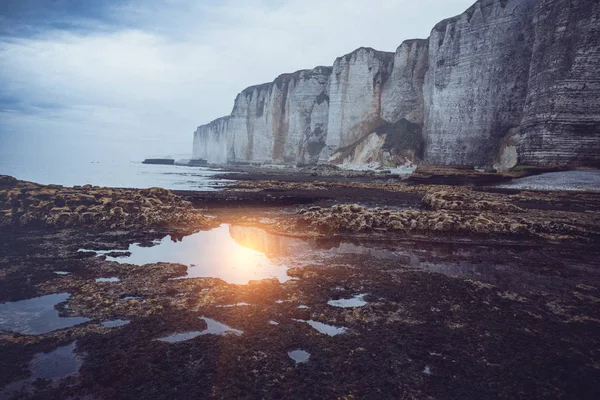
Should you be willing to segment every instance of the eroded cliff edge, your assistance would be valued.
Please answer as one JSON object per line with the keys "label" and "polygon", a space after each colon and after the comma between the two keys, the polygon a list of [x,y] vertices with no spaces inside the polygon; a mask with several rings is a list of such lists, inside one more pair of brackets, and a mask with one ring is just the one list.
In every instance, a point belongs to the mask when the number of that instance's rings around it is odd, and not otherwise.
{"label": "eroded cliff edge", "polygon": [[600,3],[593,0],[479,0],[461,15],[437,23],[428,39],[406,40],[393,54],[363,47],[335,60],[333,67],[322,67],[280,75],[273,82],[247,88],[237,96],[231,115],[199,127],[194,134],[194,158],[203,158],[215,163],[236,162],[259,162],[295,164],[323,162],[393,166],[404,164],[464,165],[505,170],[517,164],[587,166],[600,166]]}

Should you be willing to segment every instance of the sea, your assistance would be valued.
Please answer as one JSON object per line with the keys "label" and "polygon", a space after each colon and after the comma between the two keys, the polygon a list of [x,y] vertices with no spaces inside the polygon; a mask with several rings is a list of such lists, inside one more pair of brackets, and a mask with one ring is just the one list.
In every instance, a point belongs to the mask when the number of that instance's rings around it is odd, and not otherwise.
{"label": "sea", "polygon": [[70,186],[90,184],[98,186],[128,188],[139,188],[158,187],[174,190],[198,190],[207,191],[220,190],[231,181],[215,179],[215,175],[224,171],[202,167],[191,167],[179,165],[153,165],[143,164],[141,160],[103,159],[99,161],[93,160],[71,158],[67,160],[59,158],[55,160],[43,161],[25,158],[19,159],[3,156],[0,160],[0,175],[10,175],[22,180],[45,184],[56,184],[66,186]]}

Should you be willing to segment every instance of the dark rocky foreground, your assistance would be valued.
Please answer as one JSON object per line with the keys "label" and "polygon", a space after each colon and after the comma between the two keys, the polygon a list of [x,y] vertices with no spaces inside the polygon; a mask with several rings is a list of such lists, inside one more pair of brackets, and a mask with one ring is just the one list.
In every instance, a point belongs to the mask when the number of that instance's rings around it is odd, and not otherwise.
{"label": "dark rocky foreground", "polygon": [[[249,175],[223,192],[185,193],[185,199],[167,191],[47,187],[3,178],[0,196],[4,224],[0,232],[0,304],[58,293],[71,293],[69,298],[55,307],[62,317],[87,317],[86,323],[35,335],[0,330],[0,388],[28,379],[33,360],[74,343],[74,353],[81,363],[78,373],[54,380],[40,378],[14,397],[47,399],[192,398],[511,398],[596,398],[600,380],[600,250],[600,195],[589,192],[533,192],[460,186],[408,185],[399,180],[283,177]],[[223,223],[249,230],[233,238],[243,245],[260,250],[285,247],[290,240],[302,249],[286,259],[290,280],[267,279],[238,286],[216,278],[170,279],[186,275],[186,266],[167,262],[142,265],[122,264],[80,249],[125,252],[133,242],[152,247],[153,241],[170,234],[175,241],[194,231],[209,229]],[[156,340],[175,333],[207,330],[207,321],[199,317],[211,318],[244,333],[223,335],[206,334],[175,344]],[[366,305],[344,308],[331,306],[327,301],[351,298],[362,294]],[[335,336],[324,334],[302,321],[315,321],[347,330]],[[287,353],[299,349],[311,353],[307,363],[295,363]],[[132,322],[113,329],[101,324],[115,318]],[[83,223],[80,214],[93,212],[95,224]],[[119,277],[119,281],[96,282],[96,278]],[[0,398],[14,396],[0,389]],[[129,200],[127,211],[118,200]],[[66,213],[72,217],[47,217]]]}

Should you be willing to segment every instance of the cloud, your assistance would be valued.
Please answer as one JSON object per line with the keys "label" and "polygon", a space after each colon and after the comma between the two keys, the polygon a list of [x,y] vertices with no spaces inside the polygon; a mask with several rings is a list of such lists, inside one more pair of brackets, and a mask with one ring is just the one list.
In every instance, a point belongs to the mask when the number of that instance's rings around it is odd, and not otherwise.
{"label": "cloud", "polygon": [[[73,0],[54,1],[30,0],[19,2],[9,0],[10,12],[3,14],[10,31],[0,31],[0,84],[4,90],[0,98],[0,136],[38,134],[69,139],[74,137],[113,141],[116,146],[130,146],[134,154],[160,154],[166,152],[190,152],[194,127],[231,112],[235,95],[247,86],[273,80],[278,74],[321,65],[331,65],[335,58],[364,45],[392,52],[405,39],[428,36],[430,29],[440,20],[463,11],[473,0],[422,0],[417,4],[411,0],[350,0],[346,1],[286,0],[213,1],[195,2],[176,0],[85,2],[83,7]],[[11,146],[6,139],[1,143]],[[35,25],[37,29],[25,29]]]}

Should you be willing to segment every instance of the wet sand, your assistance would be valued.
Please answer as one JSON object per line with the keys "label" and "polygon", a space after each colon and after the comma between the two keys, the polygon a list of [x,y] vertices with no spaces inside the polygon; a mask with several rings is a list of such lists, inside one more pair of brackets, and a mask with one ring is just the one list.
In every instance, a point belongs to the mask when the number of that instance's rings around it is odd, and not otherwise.
{"label": "wet sand", "polygon": [[[0,229],[0,304],[63,293],[66,300],[52,307],[60,318],[76,318],[73,325],[41,334],[25,334],[12,331],[7,320],[0,332],[0,389],[35,376],[35,360],[47,359],[59,349],[71,349],[77,360],[68,357],[62,364],[78,366],[75,371],[30,382],[19,393],[0,390],[0,398],[89,399],[148,398],[416,398],[595,398],[600,387],[600,195],[592,193],[532,192],[510,189],[472,188],[431,185],[406,185],[403,177],[335,177],[246,174],[222,192],[178,192],[183,201],[162,194],[161,206],[186,208],[186,199],[206,218],[174,216],[172,208],[154,218],[161,223],[146,227],[130,217],[126,226],[11,226]],[[191,245],[184,238],[195,231],[203,241],[217,240],[224,247]],[[489,225],[470,223],[483,215],[490,221]],[[27,313],[21,314],[20,327],[30,323]],[[466,224],[460,229],[444,223],[450,220]],[[411,229],[410,221],[422,218],[421,226]],[[523,225],[511,233],[510,223]],[[387,223],[391,217],[399,219],[397,225]],[[154,216],[151,206],[143,212]],[[146,249],[156,249],[151,258]]]}

